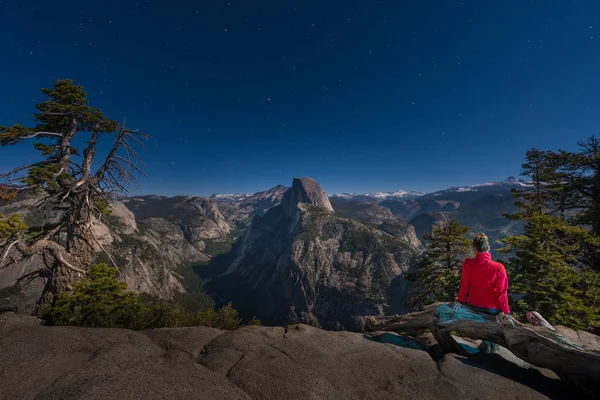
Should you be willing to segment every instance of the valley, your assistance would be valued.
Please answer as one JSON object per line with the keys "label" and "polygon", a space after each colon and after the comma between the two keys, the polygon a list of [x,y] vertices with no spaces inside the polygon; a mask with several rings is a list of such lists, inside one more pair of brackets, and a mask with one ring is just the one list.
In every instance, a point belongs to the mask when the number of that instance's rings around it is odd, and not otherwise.
{"label": "valley", "polygon": [[[327,195],[317,182],[309,178],[298,178],[288,187],[282,185],[251,195],[214,195],[210,197],[177,196],[169,197],[152,195],[127,197],[111,202],[111,215],[95,220],[93,228],[97,241],[97,261],[118,264],[120,272],[119,278],[127,283],[130,290],[166,299],[176,299],[186,304],[224,304],[232,302],[246,320],[258,316],[264,323],[277,325],[293,320],[330,328],[360,330],[363,315],[407,312],[405,301],[409,285],[401,276],[412,267],[423,248],[420,238],[438,221],[454,218],[462,224],[472,226],[471,234],[483,230],[494,240],[519,231],[520,226],[501,216],[514,211],[510,190],[525,184],[515,179],[464,188],[452,188],[427,194],[400,191],[393,193]],[[32,310],[46,279],[40,261],[34,258],[11,268],[0,271],[0,289],[3,293],[2,303],[17,303],[22,310]],[[30,226],[61,217],[58,211],[37,209],[35,196],[21,195],[17,202],[0,204],[0,213],[20,212]]]}

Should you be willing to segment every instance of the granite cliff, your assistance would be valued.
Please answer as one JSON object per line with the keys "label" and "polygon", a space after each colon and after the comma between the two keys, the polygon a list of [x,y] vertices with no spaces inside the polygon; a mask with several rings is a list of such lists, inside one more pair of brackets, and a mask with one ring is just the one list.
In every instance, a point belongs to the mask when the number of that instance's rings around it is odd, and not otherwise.
{"label": "granite cliff", "polygon": [[381,314],[389,303],[389,291],[391,283],[407,270],[420,250],[420,244],[411,226],[398,222],[397,230],[412,240],[407,240],[349,219],[336,215],[324,191],[317,182],[309,178],[297,178],[283,196],[281,204],[268,210],[264,216],[255,216],[249,227],[228,256],[216,260],[211,266],[216,276],[207,286],[208,290],[227,300],[232,300],[235,307],[247,316],[255,315],[265,323],[277,324],[294,319],[335,329],[361,329],[362,316],[372,314]]}
{"label": "granite cliff", "polygon": [[[153,196],[129,198],[111,202],[110,207],[111,215],[94,220],[93,231],[97,240],[96,249],[98,262],[116,263],[120,271],[119,277],[128,284],[129,289],[163,298],[171,298],[178,292],[185,292],[186,280],[182,274],[185,263],[207,263],[212,256],[231,243],[231,226],[222,215],[215,203],[208,199],[179,196],[172,198]],[[15,304],[20,310],[29,312],[33,310],[46,281],[47,275],[41,258],[36,256],[0,270],[0,304]],[[61,210],[40,209],[35,206],[38,200],[36,196],[22,195],[16,202],[0,204],[0,212],[8,214],[18,212],[29,226],[38,227],[59,219]]]}

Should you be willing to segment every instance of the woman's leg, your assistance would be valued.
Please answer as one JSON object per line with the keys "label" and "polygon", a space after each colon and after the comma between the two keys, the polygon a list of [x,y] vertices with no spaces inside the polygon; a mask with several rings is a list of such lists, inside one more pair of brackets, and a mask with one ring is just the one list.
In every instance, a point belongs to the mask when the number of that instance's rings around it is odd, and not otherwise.
{"label": "woman's leg", "polygon": [[[488,354],[492,354],[498,351],[498,346],[496,343],[489,341],[485,340],[479,345],[479,350],[483,353]],[[469,306],[475,311],[487,314],[494,315],[498,315],[501,311],[497,309],[491,309],[473,306]]]}

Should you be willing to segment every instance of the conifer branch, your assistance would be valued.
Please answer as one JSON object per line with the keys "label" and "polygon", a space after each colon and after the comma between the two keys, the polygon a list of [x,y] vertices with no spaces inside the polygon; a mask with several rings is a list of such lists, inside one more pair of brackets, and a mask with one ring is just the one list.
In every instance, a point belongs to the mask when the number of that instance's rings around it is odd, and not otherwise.
{"label": "conifer branch", "polygon": [[33,132],[25,136],[20,136],[20,139],[30,139],[35,138],[39,136],[48,137],[54,137],[63,138],[63,134],[58,133],[54,132],[45,132],[41,131],[39,132]]}

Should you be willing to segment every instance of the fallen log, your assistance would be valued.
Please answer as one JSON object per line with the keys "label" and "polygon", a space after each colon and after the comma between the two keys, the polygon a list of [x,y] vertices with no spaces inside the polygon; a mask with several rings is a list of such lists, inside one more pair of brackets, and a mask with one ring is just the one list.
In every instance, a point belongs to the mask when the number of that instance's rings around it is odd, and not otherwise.
{"label": "fallen log", "polygon": [[463,353],[464,349],[453,339],[452,334],[476,340],[487,340],[503,346],[519,358],[533,365],[552,370],[561,378],[585,386],[596,386],[600,379],[600,352],[590,349],[586,349],[581,345],[570,341],[552,330],[542,327],[525,325],[518,322],[479,313],[465,308],[455,312],[447,303],[436,303],[427,307],[422,311],[400,316],[366,317],[366,331],[394,331],[399,332],[415,329],[430,329],[442,349],[448,353]]}

